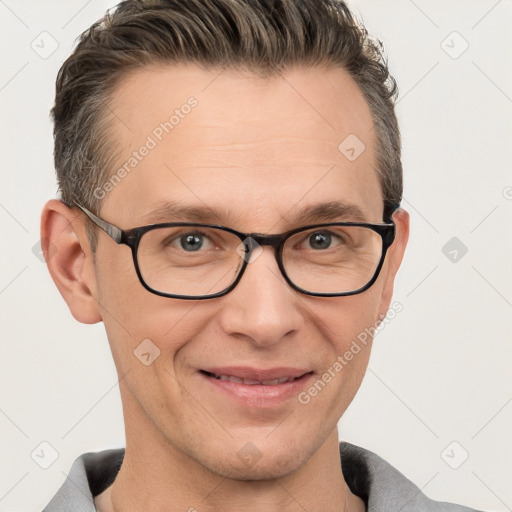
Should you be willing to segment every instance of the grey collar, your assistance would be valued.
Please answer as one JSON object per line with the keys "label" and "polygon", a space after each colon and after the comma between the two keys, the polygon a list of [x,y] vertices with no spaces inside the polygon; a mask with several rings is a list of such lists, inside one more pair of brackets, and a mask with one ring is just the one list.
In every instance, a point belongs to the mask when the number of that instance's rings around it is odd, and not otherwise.
{"label": "grey collar", "polygon": [[[366,503],[367,512],[477,512],[476,510],[453,504],[431,500],[414,484],[387,462],[373,452],[346,442],[340,442],[339,446],[344,477],[350,489]],[[112,484],[121,466],[124,456],[124,448],[83,454],[74,463],[64,483],[43,512],[96,512],[93,497],[99,494]]]}

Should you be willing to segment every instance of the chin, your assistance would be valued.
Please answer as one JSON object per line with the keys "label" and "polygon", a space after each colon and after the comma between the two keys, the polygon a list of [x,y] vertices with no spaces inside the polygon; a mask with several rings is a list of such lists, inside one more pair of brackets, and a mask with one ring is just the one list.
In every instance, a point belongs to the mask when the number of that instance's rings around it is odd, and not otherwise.
{"label": "chin", "polygon": [[257,443],[245,442],[241,448],[234,452],[230,450],[215,451],[206,461],[203,455],[202,464],[214,473],[230,479],[242,481],[257,481],[272,480],[284,477],[296,471],[308,460],[303,446],[300,451],[295,448],[291,442],[285,443],[280,447],[274,447],[269,443],[265,446],[256,447]]}

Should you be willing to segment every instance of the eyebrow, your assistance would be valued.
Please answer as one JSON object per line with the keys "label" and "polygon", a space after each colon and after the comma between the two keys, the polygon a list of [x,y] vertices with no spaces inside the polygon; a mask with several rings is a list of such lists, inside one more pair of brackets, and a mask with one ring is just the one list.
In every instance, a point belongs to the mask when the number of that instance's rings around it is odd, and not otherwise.
{"label": "eyebrow", "polygon": [[[237,220],[234,213],[223,209],[215,211],[207,206],[199,206],[185,205],[172,201],[166,201],[157,204],[155,208],[142,217],[142,221],[150,224],[179,221],[203,223],[223,223],[230,224]],[[302,208],[292,217],[285,213],[285,218],[290,224],[299,225],[313,224],[317,222],[346,221],[363,222],[367,221],[366,217],[360,207],[354,204],[341,201],[330,201],[328,202],[309,205]]]}

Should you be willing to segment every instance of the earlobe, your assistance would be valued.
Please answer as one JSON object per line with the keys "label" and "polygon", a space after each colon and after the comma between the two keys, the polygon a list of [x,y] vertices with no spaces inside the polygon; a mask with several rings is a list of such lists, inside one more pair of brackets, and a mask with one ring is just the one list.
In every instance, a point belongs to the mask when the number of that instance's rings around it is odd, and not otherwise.
{"label": "earlobe", "polygon": [[93,260],[86,234],[84,222],[76,212],[60,201],[54,199],[47,202],[43,209],[41,220],[41,246],[51,276],[75,319],[82,323],[91,324],[102,320],[97,301],[96,284],[96,279]]}

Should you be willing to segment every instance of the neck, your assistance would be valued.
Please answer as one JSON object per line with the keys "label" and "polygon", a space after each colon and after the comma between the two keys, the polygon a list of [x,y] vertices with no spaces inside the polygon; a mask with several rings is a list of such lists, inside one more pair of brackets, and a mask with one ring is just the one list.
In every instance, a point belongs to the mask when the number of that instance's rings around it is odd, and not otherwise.
{"label": "neck", "polygon": [[98,512],[126,512],[132,510],[143,510],[151,512],[171,509],[192,512],[233,512],[241,510],[248,512],[302,512],[306,510],[321,510],[325,512],[365,512],[364,502],[352,493],[346,484],[342,473],[338,442],[338,431],[334,429],[320,448],[298,469],[280,478],[268,480],[239,480],[220,475],[202,465],[179,449],[160,437],[150,421],[136,429],[126,422],[126,451],[122,466],[112,486],[94,499]]}

